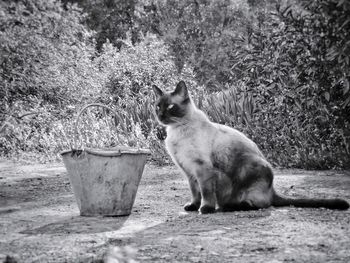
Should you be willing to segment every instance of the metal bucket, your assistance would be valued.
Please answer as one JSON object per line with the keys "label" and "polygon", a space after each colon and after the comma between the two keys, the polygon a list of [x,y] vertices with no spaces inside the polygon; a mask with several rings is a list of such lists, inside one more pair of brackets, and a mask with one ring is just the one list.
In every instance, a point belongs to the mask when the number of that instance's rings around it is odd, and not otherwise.
{"label": "metal bucket", "polygon": [[[66,150],[61,153],[62,158],[68,173],[69,179],[80,211],[80,215],[85,216],[93,216],[97,215],[112,216],[120,216],[129,215],[132,209],[140,180],[150,151],[145,149],[138,149],[126,147],[117,147],[108,149],[94,149],[88,148],[81,150]],[[82,109],[78,115],[75,124],[76,129],[79,117],[84,110],[91,106],[98,106],[107,107],[100,104],[89,104]]]}
{"label": "metal bucket", "polygon": [[115,216],[129,215],[132,209],[139,184],[149,152],[141,149],[137,150],[129,148],[118,149],[100,150],[95,149],[75,150],[65,151],[61,153],[65,166],[68,172],[70,182],[72,186],[75,197],[82,216],[92,216],[96,215]]}

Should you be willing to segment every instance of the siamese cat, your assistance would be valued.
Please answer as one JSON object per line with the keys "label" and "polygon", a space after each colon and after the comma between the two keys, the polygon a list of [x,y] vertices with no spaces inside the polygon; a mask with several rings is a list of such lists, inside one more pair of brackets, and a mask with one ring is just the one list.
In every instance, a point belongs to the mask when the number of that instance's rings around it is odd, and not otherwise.
{"label": "siamese cat", "polygon": [[183,207],[187,211],[198,211],[202,214],[213,213],[217,211],[228,211],[251,210],[277,206],[313,207],[314,208],[323,207],[331,209],[349,209],[349,204],[343,199],[295,199],[282,197],[275,192],[273,185],[273,174],[272,167],[258,148],[256,144],[239,131],[224,125],[211,122],[205,114],[195,106],[190,97],[185,83],[180,81],[173,92],[165,93],[153,84],[153,89],[157,97],[155,110],[159,122],[167,127],[167,137],[165,141],[167,150],[175,164],[182,170],[187,177],[192,195],[192,200]]}

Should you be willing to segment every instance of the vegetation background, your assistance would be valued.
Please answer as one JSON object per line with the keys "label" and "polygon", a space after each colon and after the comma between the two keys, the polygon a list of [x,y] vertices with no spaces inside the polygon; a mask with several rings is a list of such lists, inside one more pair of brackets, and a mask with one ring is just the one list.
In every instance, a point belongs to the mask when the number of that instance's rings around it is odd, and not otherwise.
{"label": "vegetation background", "polygon": [[76,137],[73,130],[74,117],[85,104],[94,102],[108,105],[116,112],[116,116],[103,109],[92,109],[82,116],[78,126],[78,141],[86,146],[101,147],[125,145],[151,148],[153,160],[163,164],[169,162],[163,145],[164,131],[156,122],[153,113],[153,95],[150,88],[153,83],[170,91],[180,79],[185,80],[197,105],[208,114],[211,120],[237,128],[254,140],[273,164],[280,167],[294,167],[312,169],[350,169],[350,2],[345,0],[218,0],[214,1],[206,0],[85,0],[1,0],[0,8],[0,157],[44,162],[59,159],[59,152],[74,145]]}

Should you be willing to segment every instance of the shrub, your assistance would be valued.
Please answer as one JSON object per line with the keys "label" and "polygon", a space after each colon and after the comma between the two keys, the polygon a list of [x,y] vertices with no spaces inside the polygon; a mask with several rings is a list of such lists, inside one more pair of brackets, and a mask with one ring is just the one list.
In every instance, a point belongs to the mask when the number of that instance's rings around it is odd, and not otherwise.
{"label": "shrub", "polygon": [[[124,44],[121,48],[114,47],[108,42],[104,45],[101,54],[96,54],[92,48],[91,53],[81,50],[84,56],[78,57],[62,57],[61,65],[57,60],[48,60],[54,68],[60,67],[56,74],[46,78],[47,74],[45,70],[39,72],[41,80],[47,82],[43,88],[30,95],[32,99],[31,103],[26,100],[26,96],[5,98],[8,116],[0,130],[4,136],[0,141],[1,155],[10,156],[24,156],[26,152],[32,153],[26,157],[41,155],[43,160],[51,160],[57,158],[57,153],[74,145],[75,134],[71,126],[78,111],[84,104],[94,102],[101,102],[112,107],[117,113],[117,117],[97,109],[90,110],[78,125],[79,135],[79,140],[84,147],[102,147],[120,145],[151,148],[155,160],[163,163],[167,161],[163,144],[157,137],[157,131],[158,125],[153,115],[153,104],[154,98],[150,88],[153,83],[171,90],[180,78],[185,79],[190,85],[194,86],[193,75],[190,69],[184,70],[182,74],[178,73],[165,44],[154,36],[149,35],[141,42],[133,47],[129,39],[123,40]],[[39,75],[32,76],[28,74],[27,78],[18,78],[24,86],[32,77],[35,81]],[[29,109],[32,114],[23,119],[20,115],[26,114]],[[45,62],[41,60],[36,62],[40,66]],[[68,65],[74,60],[75,66]],[[64,81],[65,77],[72,78]],[[18,95],[17,90],[14,95]]]}
{"label": "shrub", "polygon": [[[117,112],[117,117],[112,117],[109,112],[93,109],[86,114],[78,128],[82,131],[80,137],[86,146],[111,146],[119,144],[134,146],[150,147],[156,159],[162,161],[166,155],[163,144],[159,139],[165,137],[153,115],[153,95],[150,91],[151,84],[155,84],[170,91],[181,78],[186,81],[196,102],[214,121],[236,127],[257,142],[270,161],[279,166],[310,168],[350,168],[350,129],[349,54],[350,9],[348,1],[320,0],[311,2],[302,0],[284,1],[208,1],[204,0],[186,2],[175,0],[137,2],[127,4],[131,19],[125,24],[109,25],[108,32],[94,24],[98,31],[98,53],[95,49],[94,33],[81,22],[96,23],[100,20],[86,17],[77,6],[65,3],[63,7],[57,1],[0,1],[0,45],[2,53],[0,68],[0,97],[3,102],[0,106],[0,154],[10,156],[30,152],[50,158],[63,148],[71,147],[74,134],[70,126],[79,108],[86,103],[100,102],[110,106]],[[106,3],[96,6],[89,0],[85,6],[90,14],[100,13],[111,4],[119,7],[112,12],[120,13],[124,3]],[[113,36],[110,42],[102,43],[107,35]],[[148,34],[144,37],[141,32],[153,31],[157,36]]]}
{"label": "shrub", "polygon": [[[349,146],[350,142],[349,125],[349,100],[348,85],[350,68],[349,62],[343,57],[350,54],[349,33],[349,4],[344,2],[330,1],[315,1],[311,3],[302,1],[294,1],[292,6],[275,6],[263,5],[259,2],[254,10],[259,20],[251,24],[250,29],[248,46],[239,52],[231,55],[231,59],[236,61],[233,71],[239,72],[238,76],[254,97],[258,110],[258,115],[265,121],[260,124],[270,129],[266,152],[277,152],[272,159],[284,166],[289,165],[307,168],[317,168],[350,167],[350,157]],[[253,137],[261,138],[262,133],[257,132]]]}
{"label": "shrub", "polygon": [[4,103],[0,106],[3,113],[10,110],[18,112],[20,110],[14,109],[19,101],[25,101],[26,111],[38,104],[54,104],[63,107],[71,103],[75,103],[83,98],[89,97],[102,87],[92,65],[91,58],[95,56],[95,50],[91,41],[92,33],[79,22],[85,17],[75,5],[70,5],[64,10],[59,2],[51,0],[49,1],[4,1],[0,3],[2,12],[0,14],[0,47],[2,51],[2,62],[0,68],[0,95]]}
{"label": "shrub", "polygon": [[52,138],[53,125],[59,120],[71,115],[75,105],[84,103],[90,100],[93,96],[103,85],[103,81],[96,72],[91,60],[96,54],[91,38],[93,34],[80,23],[84,16],[76,5],[68,5],[65,10],[58,1],[46,1],[1,1],[0,23],[1,27],[0,34],[1,61],[0,68],[0,96],[1,100],[0,111],[1,130],[0,155],[9,155],[20,152],[40,152],[47,156],[51,148],[49,141],[54,144],[56,138]]}
{"label": "shrub", "polygon": [[[225,91],[215,94],[208,95],[203,97],[204,104],[203,109],[213,121],[233,127],[243,132],[254,141],[265,154],[268,160],[278,167],[295,167],[313,169],[336,168],[345,168],[349,167],[348,145],[342,129],[335,129],[337,119],[333,119],[329,116],[329,121],[324,123],[320,117],[325,112],[323,108],[314,111],[315,119],[304,113],[302,118],[300,110],[286,104],[277,97],[267,97],[265,102],[261,104],[261,97],[263,92],[260,90],[253,92],[246,87],[242,85],[240,86],[232,87]],[[322,130],[319,125],[323,125]]]}

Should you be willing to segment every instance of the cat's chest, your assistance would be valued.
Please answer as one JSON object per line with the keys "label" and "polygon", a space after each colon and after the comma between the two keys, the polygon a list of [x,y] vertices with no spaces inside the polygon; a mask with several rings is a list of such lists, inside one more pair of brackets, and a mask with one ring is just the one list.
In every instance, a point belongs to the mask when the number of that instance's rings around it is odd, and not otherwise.
{"label": "cat's chest", "polygon": [[167,149],[171,155],[179,155],[180,153],[183,155],[189,152],[198,147],[195,146],[199,144],[199,143],[195,137],[191,136],[184,136],[181,134],[173,133],[169,132],[167,137],[166,141],[165,141]]}
{"label": "cat's chest", "polygon": [[168,130],[168,135],[166,141],[165,141],[167,149],[172,158],[177,164],[181,164],[187,166],[191,166],[192,162],[199,159],[206,160],[210,159],[210,137],[205,130],[203,130],[196,128],[188,128],[186,129],[178,129]]}

